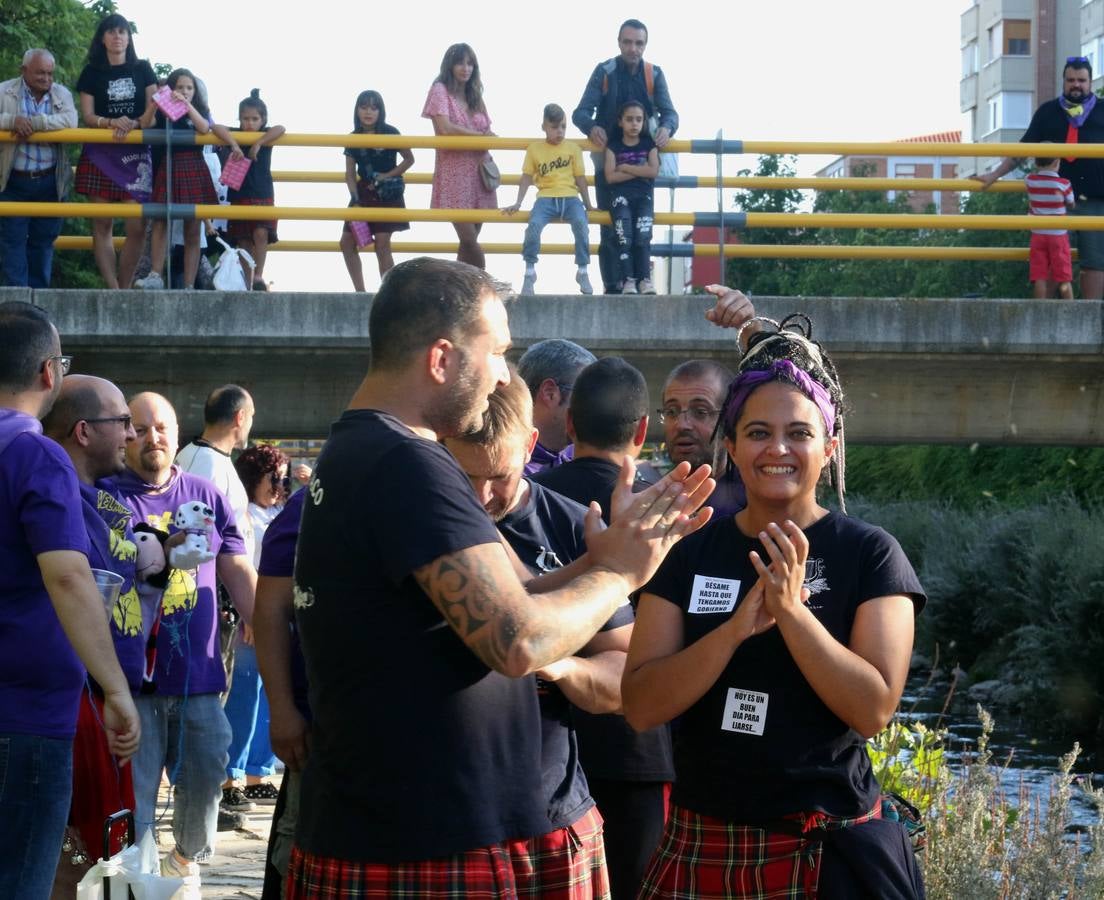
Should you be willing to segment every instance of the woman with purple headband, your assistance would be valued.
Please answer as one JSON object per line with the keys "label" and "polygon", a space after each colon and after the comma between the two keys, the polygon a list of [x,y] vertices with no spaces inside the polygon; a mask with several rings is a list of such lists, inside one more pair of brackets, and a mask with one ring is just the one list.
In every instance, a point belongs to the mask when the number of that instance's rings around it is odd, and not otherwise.
{"label": "woman with purple headband", "polygon": [[[808,318],[795,316],[754,335],[728,392],[719,422],[724,444],[746,487],[748,506],[734,516],[716,521],[676,546],[642,594],[622,685],[625,716],[640,731],[679,718],[674,738],[676,779],[666,831],[641,888],[640,897],[767,898],[919,897],[924,893],[904,826],[882,817],[882,796],[865,749],[865,739],[884,728],[897,708],[907,674],[916,615],[926,598],[911,565],[893,536],[843,513],[843,395],[833,364],[812,337]],[[827,468],[835,479],[841,512],[819,505],[816,490]]]}

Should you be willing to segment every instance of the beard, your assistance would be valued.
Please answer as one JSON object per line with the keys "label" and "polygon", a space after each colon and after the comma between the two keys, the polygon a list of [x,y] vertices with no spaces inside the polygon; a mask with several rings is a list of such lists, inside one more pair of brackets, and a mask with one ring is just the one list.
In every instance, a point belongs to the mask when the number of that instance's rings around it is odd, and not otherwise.
{"label": "beard", "polygon": [[1064,98],[1069,102],[1075,104],[1079,103],[1085,100],[1087,96],[1087,92],[1083,91],[1079,88],[1073,88],[1065,91]]}
{"label": "beard", "polygon": [[446,393],[432,402],[424,413],[427,424],[439,437],[455,437],[477,433],[484,427],[488,395],[483,387],[479,385],[471,369],[462,365],[456,384]]}

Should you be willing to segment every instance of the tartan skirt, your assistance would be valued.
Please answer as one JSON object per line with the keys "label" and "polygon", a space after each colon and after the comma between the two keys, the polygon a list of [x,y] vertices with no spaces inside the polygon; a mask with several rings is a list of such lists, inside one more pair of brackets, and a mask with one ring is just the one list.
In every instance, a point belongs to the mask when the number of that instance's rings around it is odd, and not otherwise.
{"label": "tartan skirt", "polygon": [[76,192],[96,200],[130,202],[137,202],[134,197],[105,174],[82,152],[78,162],[74,185]]}
{"label": "tartan skirt", "polygon": [[[245,220],[231,219],[227,221],[227,234],[232,242],[244,239],[252,241],[255,228],[262,227],[267,230],[269,244],[278,242],[277,227],[277,220],[273,219]],[[274,205],[274,198],[259,198],[237,197],[232,201],[231,206],[266,206],[270,207]]]}
{"label": "tartan skirt", "polygon": [[286,900],[346,900],[352,898],[417,897],[431,900],[519,898],[541,898],[545,900],[608,900],[610,895],[602,835],[602,818],[594,807],[569,826],[531,839],[513,840],[435,860],[390,864],[355,862],[323,857],[293,848],[288,877]]}
{"label": "tartan skirt", "polygon": [[769,830],[697,814],[680,806],[672,805],[663,840],[653,856],[640,889],[638,898],[671,898],[675,900],[781,900],[788,898],[816,899],[822,844],[814,835],[803,836],[818,829],[832,829],[854,826],[881,816],[880,803],[864,816],[847,819],[829,817],[822,814],[800,814],[792,818],[794,832]]}
{"label": "tartan skirt", "polygon": [[[218,205],[218,199],[210,171],[201,154],[189,153],[176,153],[172,161],[173,193],[173,203]],[[156,171],[152,196],[153,202],[166,202],[166,167],[164,158]]]}
{"label": "tartan skirt", "polygon": [[[380,198],[372,182],[358,179],[357,183],[358,205],[362,207],[400,208],[406,208],[405,203],[402,197],[392,201],[385,201]],[[380,222],[368,221],[367,223],[374,234],[394,232],[408,230],[410,226],[408,222]],[[343,232],[351,232],[350,222],[344,222]]]}

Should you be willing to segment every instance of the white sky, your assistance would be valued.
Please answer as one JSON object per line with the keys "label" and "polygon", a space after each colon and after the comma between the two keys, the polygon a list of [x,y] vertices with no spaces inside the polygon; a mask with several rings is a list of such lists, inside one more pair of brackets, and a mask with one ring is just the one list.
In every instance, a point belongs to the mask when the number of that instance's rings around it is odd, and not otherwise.
{"label": "white sky", "polygon": [[[616,54],[617,27],[626,17],[640,18],[650,29],[646,58],[663,67],[681,123],[677,138],[713,138],[720,129],[728,139],[884,141],[959,128],[959,18],[969,0],[791,0],[785,3],[639,1],[560,6],[482,0],[464,7],[434,2],[403,5],[321,0],[308,4],[245,2],[130,0],[119,10],[138,25],[135,45],[140,56],[192,69],[208,86],[214,119],[235,127],[238,101],[258,86],[268,105],[271,122],[294,132],[348,133],[356,94],[375,88],[384,96],[389,122],[408,134],[433,133],[420,111],[448,44],[464,41],[478,54],[493,130],[501,136],[538,138],[542,105],[555,101],[571,113],[595,64]],[[271,252],[265,274],[276,290],[347,290],[351,287],[339,254]],[[273,169],[343,170],[342,150],[276,147]],[[348,198],[345,186],[276,184],[277,205],[343,206]],[[538,292],[575,292],[570,257],[547,256],[538,268]],[[281,221],[282,239],[337,239],[339,223]],[[715,190],[680,191],[675,207],[681,211],[716,210]],[[455,236],[450,226],[418,222],[395,240],[446,240]],[[488,270],[519,285],[523,266],[520,256],[488,255]],[[715,157],[680,156],[681,174],[715,174]],[[485,240],[520,242],[523,226],[489,225],[482,230]],[[407,206],[428,207],[430,186],[409,185]],[[495,152],[503,172],[519,172],[521,152]],[[725,175],[755,166],[754,157],[726,158]],[[549,225],[544,241],[569,242],[568,225]],[[378,286],[374,256],[363,256],[368,291]],[[799,174],[811,174],[828,159],[807,157],[799,162]],[[413,171],[432,171],[432,151],[420,150]],[[500,206],[514,202],[516,187],[500,188]],[[657,191],[657,211],[668,208],[668,191]],[[654,240],[667,241],[667,228],[660,226]],[[599,284],[595,258],[591,278]]]}

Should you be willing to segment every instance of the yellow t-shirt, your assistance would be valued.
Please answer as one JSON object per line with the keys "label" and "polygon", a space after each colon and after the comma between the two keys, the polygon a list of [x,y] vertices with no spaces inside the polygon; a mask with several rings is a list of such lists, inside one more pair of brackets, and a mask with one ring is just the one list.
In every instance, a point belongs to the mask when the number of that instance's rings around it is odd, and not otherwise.
{"label": "yellow t-shirt", "polygon": [[580,147],[575,143],[566,139],[557,145],[553,145],[544,140],[532,143],[527,148],[522,170],[526,174],[532,177],[538,189],[538,197],[558,198],[576,196],[578,191],[575,181],[576,176],[584,175],[583,159]]}

